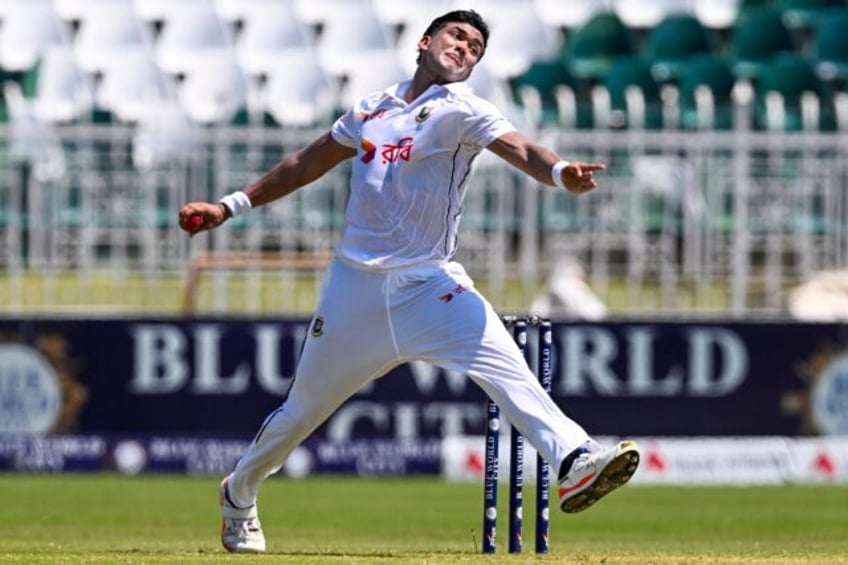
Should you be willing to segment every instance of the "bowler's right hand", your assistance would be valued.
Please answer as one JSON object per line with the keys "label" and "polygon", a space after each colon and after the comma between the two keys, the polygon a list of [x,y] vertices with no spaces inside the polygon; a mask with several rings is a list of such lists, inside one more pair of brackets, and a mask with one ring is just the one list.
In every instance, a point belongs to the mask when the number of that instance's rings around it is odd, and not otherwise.
{"label": "bowler's right hand", "polygon": [[[222,203],[195,202],[184,204],[179,213],[179,224],[181,228],[192,236],[200,232],[214,229],[226,221],[231,215],[229,210]],[[200,217],[202,221],[199,223],[191,218],[195,216]]]}

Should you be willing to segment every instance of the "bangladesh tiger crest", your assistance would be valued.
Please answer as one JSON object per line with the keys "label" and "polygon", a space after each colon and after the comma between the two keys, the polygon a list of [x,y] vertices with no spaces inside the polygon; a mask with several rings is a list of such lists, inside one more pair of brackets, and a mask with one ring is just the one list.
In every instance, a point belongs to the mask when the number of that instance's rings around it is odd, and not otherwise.
{"label": "bangladesh tiger crest", "polygon": [[416,130],[421,130],[423,125],[430,117],[433,109],[429,106],[424,106],[415,118],[417,124]]}
{"label": "bangladesh tiger crest", "polygon": [[315,318],[312,325],[311,332],[312,337],[318,338],[323,335],[324,322],[323,318],[319,316]]}
{"label": "bangladesh tiger crest", "polygon": [[432,110],[430,106],[424,106],[414,120],[419,124],[421,124],[426,121],[431,116]]}

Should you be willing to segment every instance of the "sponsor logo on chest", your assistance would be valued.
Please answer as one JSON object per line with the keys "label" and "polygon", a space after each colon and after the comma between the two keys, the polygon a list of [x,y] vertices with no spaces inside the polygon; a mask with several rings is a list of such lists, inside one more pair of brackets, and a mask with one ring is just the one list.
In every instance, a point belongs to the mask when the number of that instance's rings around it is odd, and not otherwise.
{"label": "sponsor logo on chest", "polygon": [[[376,158],[378,151],[383,165],[396,163],[411,160],[413,148],[415,142],[413,136],[408,135],[402,136],[401,132],[408,128],[401,127],[393,128],[387,124],[378,127],[391,136],[390,130],[394,130],[399,137],[396,142],[378,144],[363,135],[360,140],[360,145],[363,151],[360,157],[360,161],[365,164],[369,164]],[[413,119],[416,124],[415,132],[420,131],[425,123],[429,120],[433,112],[432,106],[426,104],[417,113]],[[387,117],[387,109],[380,108],[369,113],[362,112],[363,125],[368,122],[380,120]],[[404,114],[403,121],[408,120],[408,114]]]}

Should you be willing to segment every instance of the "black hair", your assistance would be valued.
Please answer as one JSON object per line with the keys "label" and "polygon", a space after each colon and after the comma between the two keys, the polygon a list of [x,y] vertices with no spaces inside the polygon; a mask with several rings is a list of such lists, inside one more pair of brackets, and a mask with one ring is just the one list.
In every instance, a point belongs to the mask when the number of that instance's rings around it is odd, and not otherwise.
{"label": "black hair", "polygon": [[[487,44],[490,32],[489,28],[480,14],[473,10],[455,10],[438,17],[431,22],[423,34],[425,36],[432,36],[449,23],[457,22],[470,24],[480,32],[483,38],[483,43],[484,51]],[[420,63],[422,56],[420,49],[416,62]]]}

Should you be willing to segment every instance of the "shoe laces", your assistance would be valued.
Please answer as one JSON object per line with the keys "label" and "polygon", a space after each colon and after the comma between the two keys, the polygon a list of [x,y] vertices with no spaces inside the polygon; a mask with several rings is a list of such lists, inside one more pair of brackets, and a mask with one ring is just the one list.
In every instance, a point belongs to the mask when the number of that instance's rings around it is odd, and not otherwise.
{"label": "shoe laces", "polygon": [[247,520],[244,526],[247,531],[251,533],[259,533],[262,531],[261,526],[258,519],[253,518],[248,520]]}
{"label": "shoe laces", "polygon": [[598,456],[603,451],[587,451],[582,453],[575,459],[569,472],[569,474],[582,472],[587,469],[593,467],[597,464]]}
{"label": "shoe laces", "polygon": [[262,533],[261,525],[258,518],[248,518],[244,519],[234,518],[226,518],[227,530],[235,534],[242,540]]}

